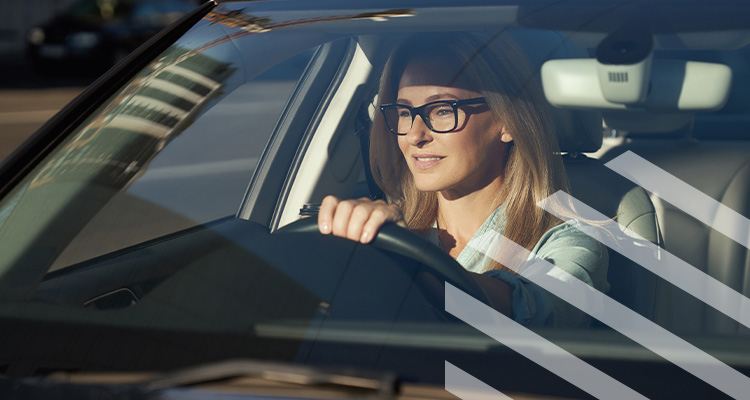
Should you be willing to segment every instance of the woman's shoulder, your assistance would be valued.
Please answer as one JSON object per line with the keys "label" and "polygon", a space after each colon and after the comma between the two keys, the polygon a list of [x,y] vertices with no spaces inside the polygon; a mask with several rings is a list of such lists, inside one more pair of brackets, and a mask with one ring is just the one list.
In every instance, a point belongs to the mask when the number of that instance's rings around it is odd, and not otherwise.
{"label": "woman's shoulder", "polygon": [[594,224],[585,223],[579,220],[572,219],[555,226],[549,229],[540,239],[535,247],[535,250],[554,245],[567,245],[565,246],[575,245],[599,249],[606,248],[601,242],[600,238],[604,234],[603,229]]}
{"label": "woman's shoulder", "polygon": [[550,228],[538,242],[531,252],[538,258],[545,259],[556,266],[598,288],[606,290],[606,273],[609,260],[608,249],[599,239],[605,232],[594,224],[590,224],[577,220],[571,220]]}

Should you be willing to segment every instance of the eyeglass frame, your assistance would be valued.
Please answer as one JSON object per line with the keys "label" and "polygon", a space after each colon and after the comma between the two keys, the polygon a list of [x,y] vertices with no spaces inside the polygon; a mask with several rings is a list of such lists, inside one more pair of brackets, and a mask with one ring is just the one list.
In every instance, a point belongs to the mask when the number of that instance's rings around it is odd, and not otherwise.
{"label": "eyeglass frame", "polygon": [[[386,113],[386,109],[398,106],[408,108],[412,117],[411,126],[412,128],[417,115],[418,115],[429,129],[436,133],[447,133],[453,131],[458,128],[458,108],[465,105],[486,104],[486,97],[477,97],[475,98],[456,100],[439,100],[427,103],[417,107],[412,107],[398,103],[392,103],[380,105],[380,109],[387,127],[394,134],[401,136],[408,134],[408,132],[404,133],[399,133],[390,126]],[[422,112],[425,108],[438,103],[447,103],[453,108],[454,116],[454,127],[448,130],[437,130],[433,128],[429,118],[425,118]]]}

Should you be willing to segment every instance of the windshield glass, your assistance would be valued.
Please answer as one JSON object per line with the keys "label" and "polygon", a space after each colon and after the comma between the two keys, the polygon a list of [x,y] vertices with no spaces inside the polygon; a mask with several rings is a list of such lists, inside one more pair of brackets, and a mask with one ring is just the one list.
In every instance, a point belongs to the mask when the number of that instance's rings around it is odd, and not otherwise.
{"label": "windshield glass", "polygon": [[[0,320],[21,321],[7,339],[21,347],[25,323],[35,323],[66,334],[40,334],[48,350],[1,359],[24,376],[59,370],[165,370],[236,357],[394,372],[403,380],[450,386],[449,378],[471,377],[503,392],[527,392],[583,397],[615,393],[661,397],[660,379],[681,381],[680,393],[733,396],[750,387],[748,269],[750,265],[750,103],[744,95],[750,84],[750,23],[739,17],[747,6],[735,5],[705,18],[706,2],[633,4],[576,2],[471,3],[444,5],[355,6],[333,2],[229,2],[212,8],[197,24],[99,104],[0,201]],[[318,225],[334,200],[356,217],[363,204],[383,212],[387,221],[373,243],[360,223],[357,228]],[[85,348],[98,335],[110,353],[106,362]],[[601,377],[602,387],[591,384],[591,373]],[[68,344],[71,335],[83,337],[78,344]]]}
{"label": "windshield glass", "polygon": [[[63,144],[34,179],[23,185],[22,193],[38,191],[54,193],[55,201],[49,204],[50,216],[73,213],[82,216],[76,219],[83,225],[71,229],[71,233],[81,229],[70,244],[54,263],[52,270],[202,223],[236,214],[250,178],[280,115],[314,49],[308,50],[277,65],[274,70],[245,81],[244,71],[235,66],[236,52],[230,45],[222,49],[212,49],[221,43],[201,43],[202,47],[195,49],[182,45],[196,40],[190,35],[175,44],[107,102]],[[86,206],[71,201],[62,187],[71,187],[68,196],[80,196],[79,190],[98,192],[99,200]],[[40,229],[50,222],[37,213]],[[205,41],[205,33],[194,34]],[[221,33],[221,27],[212,29]]]}

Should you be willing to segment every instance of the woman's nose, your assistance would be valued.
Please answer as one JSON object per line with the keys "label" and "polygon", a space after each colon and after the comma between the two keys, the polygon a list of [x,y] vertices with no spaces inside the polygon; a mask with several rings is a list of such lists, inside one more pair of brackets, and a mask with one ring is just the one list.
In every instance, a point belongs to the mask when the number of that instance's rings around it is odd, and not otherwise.
{"label": "woman's nose", "polygon": [[421,115],[417,115],[414,119],[411,128],[407,133],[405,137],[407,141],[410,145],[417,146],[421,146],[431,141],[433,132],[428,128],[423,119]]}

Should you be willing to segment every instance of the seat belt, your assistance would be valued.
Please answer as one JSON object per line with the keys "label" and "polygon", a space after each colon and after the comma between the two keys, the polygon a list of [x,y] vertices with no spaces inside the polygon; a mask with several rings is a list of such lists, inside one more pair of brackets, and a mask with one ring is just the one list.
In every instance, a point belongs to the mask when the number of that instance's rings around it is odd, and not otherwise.
{"label": "seat belt", "polygon": [[384,199],[384,193],[374,180],[370,167],[369,156],[369,150],[370,146],[369,142],[372,123],[368,110],[369,103],[363,103],[359,108],[356,118],[356,124],[357,128],[355,132],[359,139],[363,165],[371,200]]}

